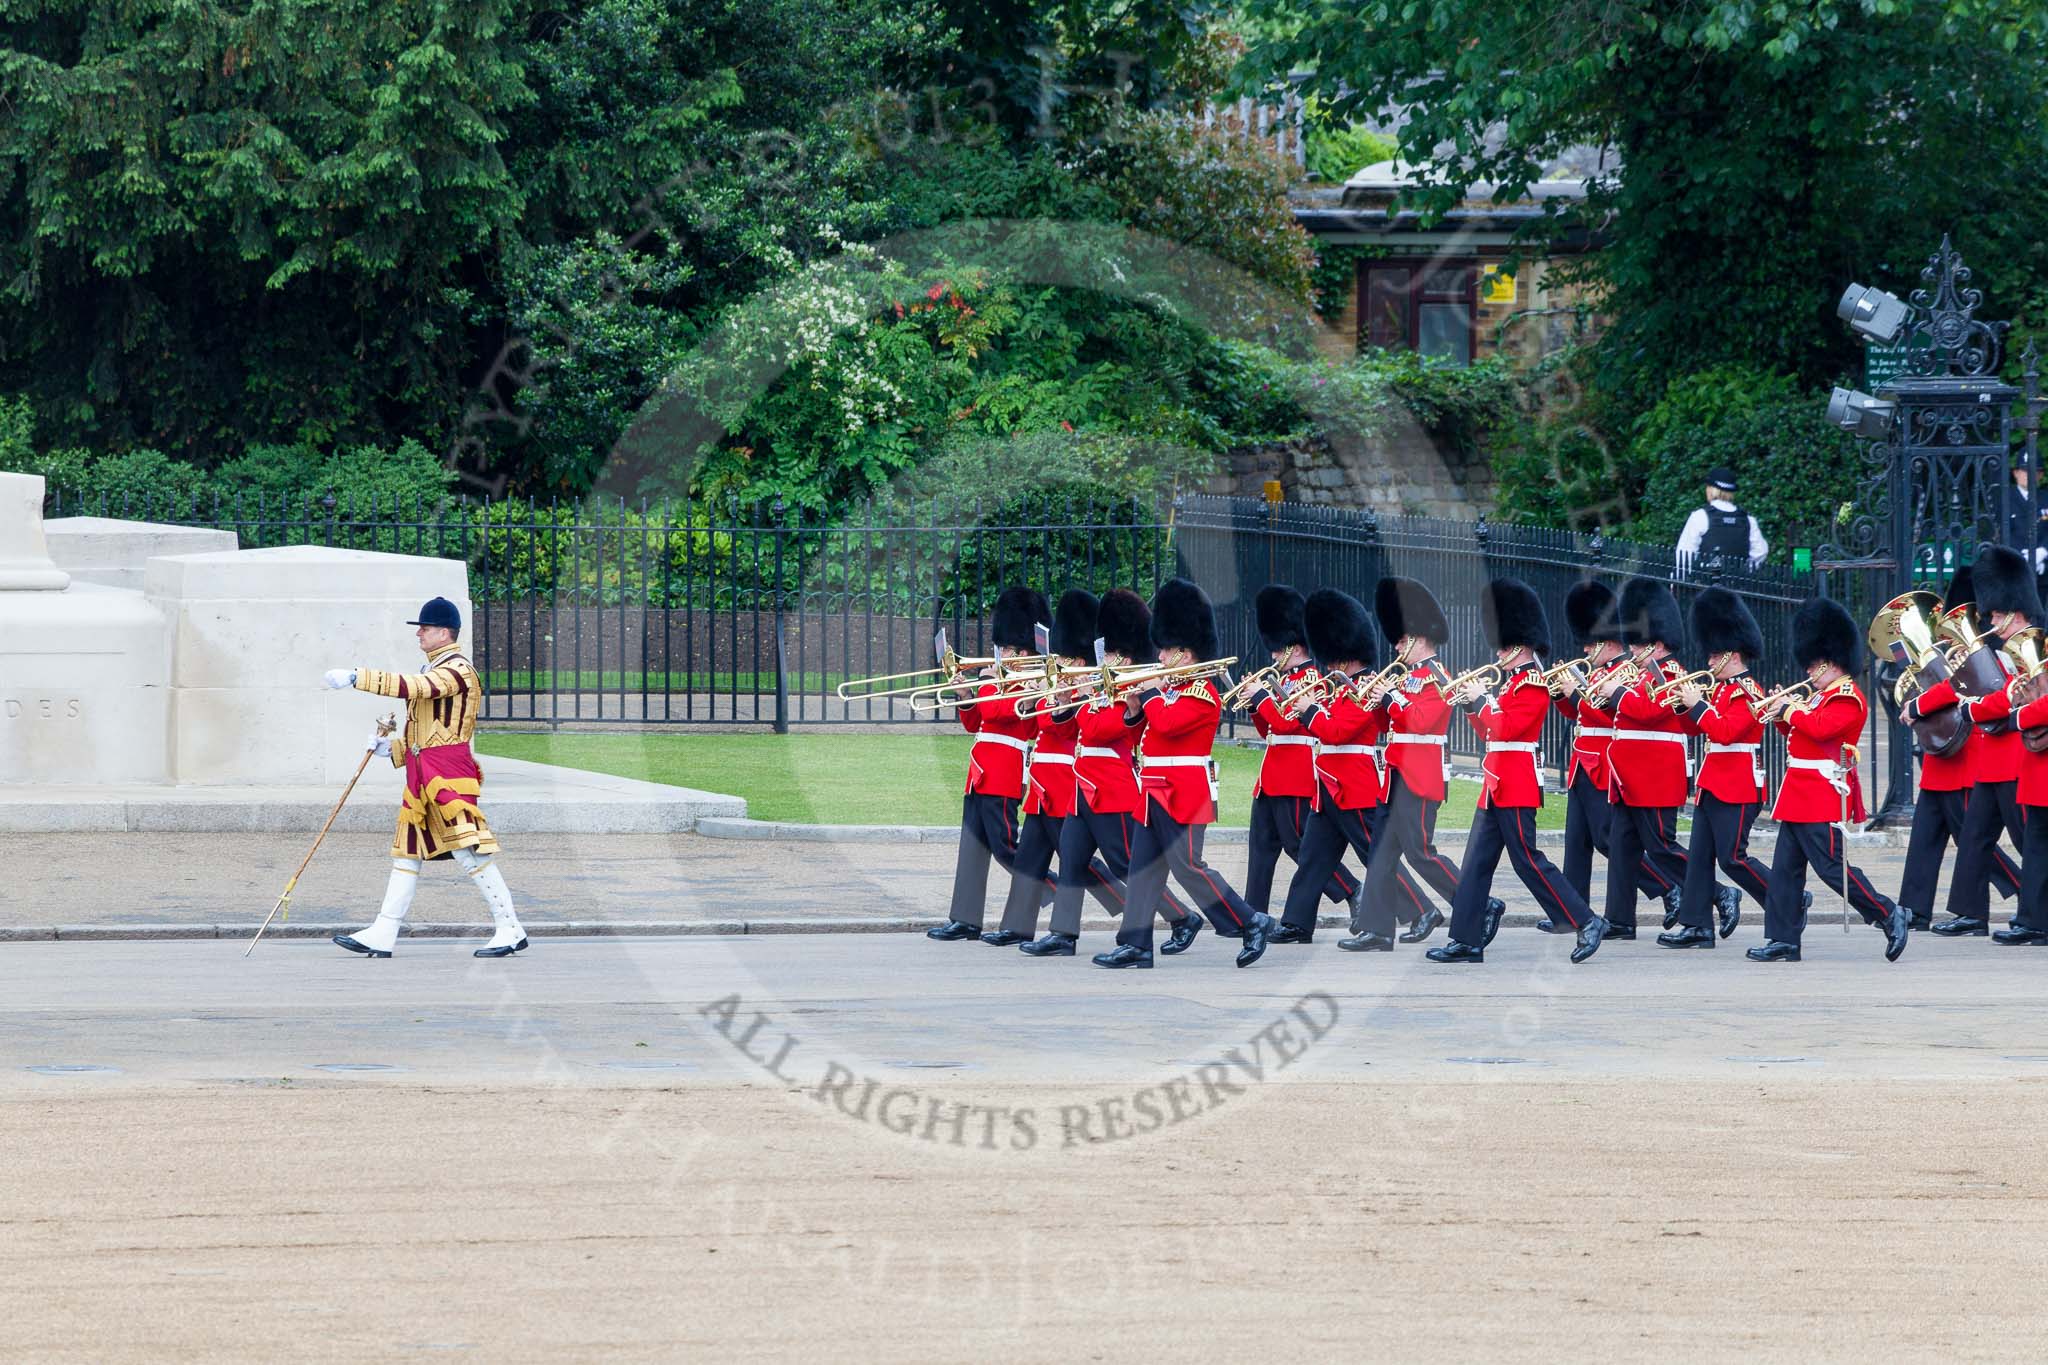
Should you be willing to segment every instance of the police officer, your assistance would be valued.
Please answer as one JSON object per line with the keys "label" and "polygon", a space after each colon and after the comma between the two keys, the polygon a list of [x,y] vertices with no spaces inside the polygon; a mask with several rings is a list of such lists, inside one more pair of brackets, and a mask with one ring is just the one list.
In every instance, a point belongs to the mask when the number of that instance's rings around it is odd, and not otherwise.
{"label": "police officer", "polygon": [[1698,571],[1754,569],[1763,563],[1769,548],[1754,517],[1740,510],[1733,501],[1736,485],[1733,473],[1723,466],[1710,471],[1703,489],[1704,505],[1693,511],[1681,531],[1676,547],[1675,566],[1679,577]]}

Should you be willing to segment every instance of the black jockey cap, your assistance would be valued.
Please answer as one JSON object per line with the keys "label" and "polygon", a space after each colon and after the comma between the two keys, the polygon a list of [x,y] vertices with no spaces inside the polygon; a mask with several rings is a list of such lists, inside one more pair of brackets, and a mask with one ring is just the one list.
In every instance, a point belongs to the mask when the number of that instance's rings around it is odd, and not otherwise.
{"label": "black jockey cap", "polygon": [[459,633],[461,626],[461,613],[456,604],[446,598],[437,596],[424,603],[417,618],[406,623],[417,626],[440,627]]}

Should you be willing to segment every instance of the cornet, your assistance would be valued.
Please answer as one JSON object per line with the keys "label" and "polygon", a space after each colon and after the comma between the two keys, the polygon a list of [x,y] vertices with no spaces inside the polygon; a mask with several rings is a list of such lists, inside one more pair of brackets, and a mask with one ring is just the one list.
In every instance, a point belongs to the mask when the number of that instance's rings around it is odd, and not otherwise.
{"label": "cornet", "polygon": [[1564,695],[1569,691],[1582,691],[1588,686],[1590,679],[1590,665],[1582,658],[1563,660],[1539,672],[1537,676],[1554,695]]}
{"label": "cornet", "polygon": [[1801,679],[1764,695],[1757,703],[1755,710],[1759,719],[1768,721],[1776,718],[1774,713],[1780,710],[1809,704],[1815,699],[1815,689],[1810,681]]}
{"label": "cornet", "polygon": [[1476,688],[1481,691],[1489,691],[1499,687],[1505,676],[1504,669],[1497,663],[1488,663],[1462,673],[1445,682],[1431,682],[1447,701],[1470,688]]}
{"label": "cornet", "polygon": [[1245,676],[1222,695],[1221,704],[1225,710],[1237,709],[1247,702],[1253,692],[1261,688],[1278,692],[1284,681],[1284,671],[1276,664],[1261,668]]}

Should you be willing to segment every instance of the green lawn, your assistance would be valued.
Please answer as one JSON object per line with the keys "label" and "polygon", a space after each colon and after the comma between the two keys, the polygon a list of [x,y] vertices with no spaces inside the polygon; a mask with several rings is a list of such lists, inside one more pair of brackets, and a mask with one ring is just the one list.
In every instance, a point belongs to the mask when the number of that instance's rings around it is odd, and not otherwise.
{"label": "green lawn", "polygon": [[[588,733],[550,734],[484,733],[476,741],[481,752],[732,794],[745,798],[753,818],[814,823],[948,825],[958,821],[969,739],[933,726],[902,734],[841,734],[811,731],[789,735]],[[1243,825],[1248,817],[1251,787],[1260,760],[1257,750],[1227,746],[1218,749],[1222,773],[1221,823]],[[1439,824],[1446,830],[1468,827],[1478,784],[1455,780]],[[1563,800],[1554,794],[1538,819],[1543,828],[1562,828]]]}

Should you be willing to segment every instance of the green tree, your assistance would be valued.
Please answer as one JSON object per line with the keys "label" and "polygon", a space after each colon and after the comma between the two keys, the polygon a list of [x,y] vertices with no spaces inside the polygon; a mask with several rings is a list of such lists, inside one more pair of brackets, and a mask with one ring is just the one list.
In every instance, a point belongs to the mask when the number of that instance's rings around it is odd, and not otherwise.
{"label": "green tree", "polygon": [[1652,0],[1560,7],[1545,0],[1247,0],[1260,34],[1246,72],[1254,83],[1307,69],[1306,89],[1333,118],[1365,118],[1399,105],[1401,156],[1439,168],[1442,180],[1409,196],[1426,213],[1451,208],[1474,182],[1494,182],[1504,196],[1522,196],[1566,148],[1588,144],[1613,150],[1619,169],[1594,181],[1583,206],[1552,199],[1525,241],[1539,247],[1570,231],[1597,230],[1603,245],[1571,266],[1597,286],[1610,323],[1589,372],[1632,413],[1655,401],[1671,378],[1728,361],[1761,366],[1815,384],[1854,368],[1855,343],[1831,316],[1834,298],[1851,278],[1905,287],[1946,226],[1991,288],[2048,277],[2048,187],[2031,170],[2043,155],[2048,5],[1977,0],[1719,0],[1683,6]]}

